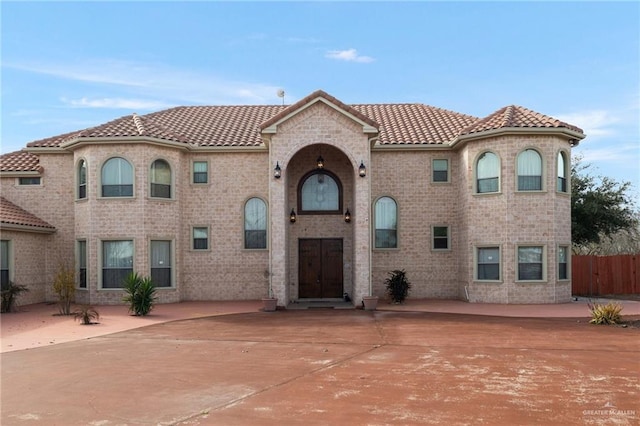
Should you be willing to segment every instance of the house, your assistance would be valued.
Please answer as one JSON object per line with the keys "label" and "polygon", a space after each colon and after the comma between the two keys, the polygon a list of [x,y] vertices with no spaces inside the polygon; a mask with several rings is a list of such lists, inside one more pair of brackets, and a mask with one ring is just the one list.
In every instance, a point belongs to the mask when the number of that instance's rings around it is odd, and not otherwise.
{"label": "house", "polygon": [[384,281],[389,271],[403,268],[413,285],[410,298],[452,298],[485,303],[560,303],[570,301],[570,149],[585,137],[580,128],[516,105],[505,107],[483,119],[421,104],[374,104],[348,105],[322,91],[316,91],[293,105],[197,106],[177,107],[144,115],[131,114],[92,128],[28,143],[25,149],[1,156],[2,210],[1,214],[2,278],[30,286],[20,303],[55,300],[50,287],[60,264],[75,265],[78,279],[77,302],[96,304],[121,304],[122,278],[132,271],[151,276],[158,287],[159,303],[198,300],[260,299],[271,292],[282,307],[294,301],[340,299],[346,292],[357,306],[366,294],[384,296]]}

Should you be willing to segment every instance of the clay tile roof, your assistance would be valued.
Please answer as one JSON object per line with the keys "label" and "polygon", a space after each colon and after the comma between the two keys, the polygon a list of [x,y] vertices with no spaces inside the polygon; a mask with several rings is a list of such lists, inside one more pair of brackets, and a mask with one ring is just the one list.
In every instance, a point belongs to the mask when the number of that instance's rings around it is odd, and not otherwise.
{"label": "clay tile roof", "polygon": [[492,114],[468,127],[461,132],[461,135],[506,128],[565,128],[579,133],[583,133],[582,129],[553,118],[533,111],[520,106],[511,105],[500,109]]}
{"label": "clay tile roof", "polygon": [[30,228],[35,228],[42,231],[51,232],[55,231],[57,229],[48,223],[2,197],[0,197],[0,225],[13,225],[22,226]]}
{"label": "clay tile roof", "polygon": [[36,172],[41,173],[43,170],[39,163],[39,157],[28,152],[24,151],[16,151],[10,153],[4,154],[0,156],[0,172]]}
{"label": "clay tile roof", "polygon": [[378,129],[379,125],[376,121],[364,114],[356,108],[343,103],[334,97],[321,90],[317,90],[311,94],[292,105],[284,109],[279,113],[260,125],[260,131],[272,125],[293,111],[294,111],[313,101],[318,98],[323,98],[331,103],[348,112],[364,122],[377,129]]}
{"label": "clay tile roof", "polygon": [[263,145],[260,131],[276,123],[289,114],[321,97],[378,130],[378,145],[391,145],[449,144],[455,141],[459,136],[504,128],[563,128],[582,133],[580,128],[518,106],[509,106],[501,109],[483,119],[422,104],[373,104],[347,105],[320,90],[289,106],[279,105],[190,106],[176,107],[140,116],[136,114],[128,115],[95,127],[29,143],[27,147],[56,147],[75,139],[89,141],[93,138],[119,138],[148,137],[187,145],[205,147],[254,147]]}
{"label": "clay tile roof", "polygon": [[478,120],[479,118],[421,104],[367,104],[363,105],[353,105],[354,109],[360,111],[365,115],[380,123],[378,144],[382,145],[407,144],[441,144],[451,142],[457,137],[461,130]]}

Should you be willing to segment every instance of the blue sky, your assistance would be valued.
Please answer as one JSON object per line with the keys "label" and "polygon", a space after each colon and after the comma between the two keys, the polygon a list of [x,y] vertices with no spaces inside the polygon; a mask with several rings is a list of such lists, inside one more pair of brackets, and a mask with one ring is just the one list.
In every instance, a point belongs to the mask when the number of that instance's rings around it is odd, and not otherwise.
{"label": "blue sky", "polygon": [[97,125],[134,112],[143,114],[177,105],[274,104],[283,102],[275,93],[283,88],[287,105],[320,88],[346,103],[422,103],[484,118],[504,105],[520,105],[582,127],[588,136],[573,153],[581,154],[597,173],[633,183],[640,195],[640,5],[636,2],[350,2],[1,2],[2,19],[2,153],[18,150],[31,141]]}

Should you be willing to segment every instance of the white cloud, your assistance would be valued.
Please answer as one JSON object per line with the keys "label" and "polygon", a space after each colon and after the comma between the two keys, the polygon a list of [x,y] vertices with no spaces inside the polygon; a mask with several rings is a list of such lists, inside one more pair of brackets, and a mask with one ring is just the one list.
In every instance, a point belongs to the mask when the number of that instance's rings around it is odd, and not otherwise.
{"label": "white cloud", "polygon": [[[3,66],[39,74],[47,75],[62,79],[111,86],[109,90],[120,89],[131,95],[131,99],[143,94],[145,98],[155,98],[157,103],[168,104],[248,104],[275,103],[279,100],[276,95],[278,86],[225,79],[209,73],[172,68],[163,64],[101,59],[74,63],[44,64],[3,64]],[[84,105],[90,107],[95,107],[98,105]]]}
{"label": "white cloud", "polygon": [[372,57],[366,56],[362,56],[358,54],[356,49],[351,48],[346,50],[333,50],[326,53],[325,57],[333,59],[351,62],[368,63],[375,61]]}
{"label": "white cloud", "polygon": [[620,122],[622,120],[612,112],[604,110],[592,110],[590,111],[581,111],[565,114],[556,115],[555,117],[560,120],[579,127],[591,138],[613,136],[616,132],[614,125]]}
{"label": "white cloud", "polygon": [[583,163],[624,163],[628,165],[630,158],[639,158],[640,150],[638,146],[633,144],[623,145],[615,145],[607,147],[599,148],[592,146],[585,147],[582,143],[575,148],[574,149],[574,155],[582,156]]}
{"label": "white cloud", "polygon": [[80,99],[73,99],[61,98],[62,102],[74,107],[102,108],[111,109],[145,110],[154,110],[168,108],[176,105],[174,105],[158,101],[150,101],[137,99],[111,98],[89,99],[84,97]]}

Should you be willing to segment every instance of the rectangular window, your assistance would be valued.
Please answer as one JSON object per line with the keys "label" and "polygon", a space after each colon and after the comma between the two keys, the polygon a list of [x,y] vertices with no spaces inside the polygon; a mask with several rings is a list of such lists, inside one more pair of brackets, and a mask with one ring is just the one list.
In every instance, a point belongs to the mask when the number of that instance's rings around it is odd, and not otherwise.
{"label": "rectangular window", "polygon": [[208,250],[208,227],[193,227],[193,250]]}
{"label": "rectangular window", "polygon": [[449,175],[448,171],[449,167],[449,163],[448,159],[434,159],[432,162],[432,182],[449,182]]}
{"label": "rectangular window", "polygon": [[487,193],[498,192],[499,186],[499,180],[497,176],[493,178],[482,178],[477,179],[477,193]]}
{"label": "rectangular window", "polygon": [[129,197],[133,196],[133,184],[113,185],[108,185],[102,184],[102,197]]}
{"label": "rectangular window", "polygon": [[566,178],[562,177],[558,177],[557,180],[557,190],[560,192],[567,192],[567,185]]}
{"label": "rectangular window", "polygon": [[518,248],[518,280],[523,281],[539,281],[543,279],[543,247],[539,246],[522,246]]}
{"label": "rectangular window", "polygon": [[77,243],[77,250],[78,278],[78,287],[82,289],[87,289],[87,253],[86,249],[87,245],[85,240],[78,240]]}
{"label": "rectangular window", "polygon": [[208,183],[208,163],[205,161],[193,161],[193,184],[204,184]]}
{"label": "rectangular window", "polygon": [[171,196],[171,185],[155,183],[151,183],[151,197],[162,198],[170,198]]}
{"label": "rectangular window", "polygon": [[25,185],[23,186],[30,185],[40,185],[41,183],[41,178],[39,177],[20,177],[19,180],[19,185]]}
{"label": "rectangular window", "polygon": [[172,266],[171,241],[153,240],[155,241],[151,241],[151,277],[153,282],[156,287],[172,287]]}
{"label": "rectangular window", "polygon": [[9,285],[10,275],[10,240],[1,240],[0,243],[0,286],[2,290],[6,289]]}
{"label": "rectangular window", "polygon": [[124,281],[129,274],[133,272],[133,250],[134,246],[132,240],[123,240],[119,241],[102,241],[102,288],[122,288]]}
{"label": "rectangular window", "polygon": [[568,264],[569,252],[567,246],[560,246],[558,249],[558,280],[565,280],[569,279],[568,268]]}
{"label": "rectangular window", "polygon": [[518,176],[518,191],[537,191],[542,190],[542,176]]}
{"label": "rectangular window", "polygon": [[482,247],[477,249],[477,280],[489,280],[496,281],[500,280],[500,247]]}
{"label": "rectangular window", "polygon": [[433,242],[432,247],[433,250],[447,250],[450,248],[449,239],[449,226],[433,226],[432,229]]}

